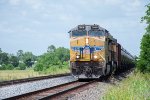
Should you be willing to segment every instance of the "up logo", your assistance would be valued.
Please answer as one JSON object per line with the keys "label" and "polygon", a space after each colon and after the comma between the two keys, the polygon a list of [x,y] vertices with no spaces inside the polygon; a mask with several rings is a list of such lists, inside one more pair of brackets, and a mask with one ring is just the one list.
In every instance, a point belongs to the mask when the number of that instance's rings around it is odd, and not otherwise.
{"label": "up logo", "polygon": [[83,51],[84,54],[90,54],[90,47],[85,47]]}

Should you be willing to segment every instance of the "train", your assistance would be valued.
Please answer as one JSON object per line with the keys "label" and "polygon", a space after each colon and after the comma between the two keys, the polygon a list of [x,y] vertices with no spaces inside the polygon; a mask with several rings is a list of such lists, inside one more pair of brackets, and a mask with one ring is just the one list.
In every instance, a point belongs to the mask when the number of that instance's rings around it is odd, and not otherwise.
{"label": "train", "polygon": [[116,72],[132,68],[136,65],[134,63],[135,59],[134,56],[133,56],[116,41],[118,40],[114,38],[109,32],[109,31],[102,27],[96,24],[91,25],[87,25],[84,24],[80,25],[79,25],[73,28],[68,32],[70,37],[70,67],[72,75],[78,78],[79,79],[86,79],[99,78],[103,76],[106,76],[114,74]]}

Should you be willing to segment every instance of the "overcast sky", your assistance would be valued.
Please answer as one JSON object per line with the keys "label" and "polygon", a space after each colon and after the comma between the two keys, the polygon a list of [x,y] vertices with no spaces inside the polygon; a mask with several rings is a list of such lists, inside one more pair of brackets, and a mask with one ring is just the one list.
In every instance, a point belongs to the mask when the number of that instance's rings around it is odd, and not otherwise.
{"label": "overcast sky", "polygon": [[119,43],[133,55],[139,55],[140,49],[139,50],[140,45],[140,41],[145,31],[144,29],[146,25],[144,23],[140,23],[141,17],[144,16],[146,8],[145,5],[149,3],[149,0],[0,0],[0,48],[4,51],[9,53],[13,53],[15,54],[18,50],[29,51],[33,52],[33,54],[38,55],[42,54],[46,51],[48,46],[52,44],[57,47],[62,46],[69,48],[69,40],[68,31],[72,28],[79,24],[97,24],[106,29],[117,39]]}

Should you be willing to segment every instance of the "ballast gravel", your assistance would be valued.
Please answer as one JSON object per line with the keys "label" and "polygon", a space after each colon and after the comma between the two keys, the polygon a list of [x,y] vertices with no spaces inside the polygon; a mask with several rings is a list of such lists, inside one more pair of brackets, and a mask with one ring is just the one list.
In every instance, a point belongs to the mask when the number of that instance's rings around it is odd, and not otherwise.
{"label": "ballast gravel", "polygon": [[116,85],[118,86],[122,80],[128,77],[133,74],[134,70],[135,69],[130,69],[132,70],[129,70],[118,75],[116,75],[109,78],[111,79],[109,79],[104,82],[98,82],[98,84],[96,85],[92,85],[87,89],[81,92],[78,92],[73,95],[72,95],[66,99],[69,100],[103,100],[103,97],[106,92],[112,87],[115,85],[116,87]]}
{"label": "ballast gravel", "polygon": [[67,99],[70,100],[100,100],[106,91],[106,90],[112,85],[107,83],[101,82],[97,83],[99,84],[92,86],[92,85],[88,88],[90,89],[87,89],[81,92],[77,93],[73,96]]}
{"label": "ballast gravel", "polygon": [[15,96],[31,92],[38,90],[40,90],[46,88],[51,87],[65,83],[77,80],[73,77],[71,76],[64,76],[62,77],[54,78],[41,80],[37,81],[30,82],[13,85],[2,87],[0,89],[0,100],[3,99],[4,99]]}

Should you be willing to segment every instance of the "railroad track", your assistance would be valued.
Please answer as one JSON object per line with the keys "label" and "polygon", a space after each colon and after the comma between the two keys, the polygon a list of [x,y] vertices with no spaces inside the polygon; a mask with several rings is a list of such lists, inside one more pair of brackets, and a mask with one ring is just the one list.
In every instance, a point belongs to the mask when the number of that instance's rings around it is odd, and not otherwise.
{"label": "railroad track", "polygon": [[68,83],[63,84],[48,88],[32,92],[25,94],[20,95],[4,99],[7,100],[48,100],[55,99],[57,100],[62,98],[57,98],[65,94],[75,90],[79,89],[95,82],[96,81],[85,82],[73,81]]}
{"label": "railroad track", "polygon": [[64,76],[68,76],[71,74],[69,73],[65,73],[67,74],[62,74],[52,75],[44,76],[36,77],[28,78],[13,80],[0,82],[0,87],[10,85],[22,83],[34,81],[46,79],[55,78]]}

